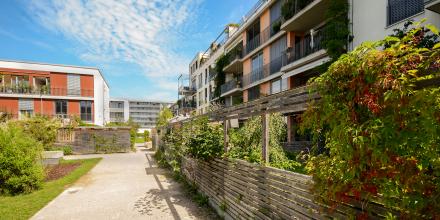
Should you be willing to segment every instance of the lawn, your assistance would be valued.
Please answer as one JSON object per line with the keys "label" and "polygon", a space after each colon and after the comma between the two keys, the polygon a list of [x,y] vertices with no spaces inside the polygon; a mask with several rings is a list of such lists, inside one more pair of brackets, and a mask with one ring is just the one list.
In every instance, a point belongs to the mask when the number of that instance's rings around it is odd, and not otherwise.
{"label": "lawn", "polygon": [[136,139],[136,141],[134,142],[139,143],[145,143],[145,140],[143,136],[137,136]]}
{"label": "lawn", "polygon": [[28,194],[15,196],[0,196],[0,219],[28,219],[32,216],[62,192],[90,170],[102,159],[100,158],[92,158],[94,159],[74,160],[64,160],[60,162],[65,164],[81,162],[81,165],[68,175],[56,180],[44,183],[40,190]]}

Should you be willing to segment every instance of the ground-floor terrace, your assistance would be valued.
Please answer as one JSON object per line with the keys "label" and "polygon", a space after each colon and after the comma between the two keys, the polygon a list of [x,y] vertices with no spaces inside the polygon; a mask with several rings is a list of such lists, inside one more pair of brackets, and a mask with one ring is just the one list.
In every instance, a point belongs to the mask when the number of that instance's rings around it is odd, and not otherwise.
{"label": "ground-floor terrace", "polygon": [[71,118],[78,118],[85,122],[94,123],[94,103],[93,99],[84,100],[70,99],[63,99],[61,96],[59,99],[55,98],[32,98],[4,97],[0,97],[0,111],[8,115],[13,118],[21,119],[27,117],[35,115],[44,115],[50,117],[55,117],[64,119]]}

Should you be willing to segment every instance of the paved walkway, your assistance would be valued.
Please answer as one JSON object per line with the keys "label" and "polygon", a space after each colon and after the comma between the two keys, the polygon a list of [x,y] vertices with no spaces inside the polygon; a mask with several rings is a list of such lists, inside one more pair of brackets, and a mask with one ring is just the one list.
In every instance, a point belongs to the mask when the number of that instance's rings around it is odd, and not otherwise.
{"label": "paved walkway", "polygon": [[82,177],[71,187],[67,189],[34,216],[31,218],[36,220],[45,219],[142,219],[212,219],[216,217],[211,211],[206,208],[200,208],[183,194],[180,184],[175,183],[167,174],[165,170],[158,168],[156,164],[152,158],[153,152],[142,147],[135,153],[100,155],[71,156],[66,159],[98,157],[103,157],[103,160],[99,163],[87,174]]}

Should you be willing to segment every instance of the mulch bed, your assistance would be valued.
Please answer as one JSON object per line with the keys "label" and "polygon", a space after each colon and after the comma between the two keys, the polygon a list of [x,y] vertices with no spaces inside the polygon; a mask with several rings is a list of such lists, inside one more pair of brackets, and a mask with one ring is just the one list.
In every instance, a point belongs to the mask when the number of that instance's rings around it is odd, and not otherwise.
{"label": "mulch bed", "polygon": [[46,167],[45,172],[46,174],[45,181],[49,181],[56,180],[63,177],[67,175],[73,171],[82,164],[80,162],[76,162],[76,163],[54,165]]}

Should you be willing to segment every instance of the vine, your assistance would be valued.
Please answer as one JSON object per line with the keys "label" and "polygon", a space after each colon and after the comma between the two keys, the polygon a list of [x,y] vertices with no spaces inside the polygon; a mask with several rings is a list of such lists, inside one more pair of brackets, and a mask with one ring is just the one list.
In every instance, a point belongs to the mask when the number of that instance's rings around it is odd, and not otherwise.
{"label": "vine", "polygon": [[[419,218],[438,218],[440,214],[439,198],[440,194],[440,87],[429,87],[417,89],[418,81],[440,77],[440,43],[435,44],[432,49],[420,48],[419,44],[424,36],[424,28],[417,26],[400,38],[390,37],[376,43],[365,43],[351,52],[342,56],[329,67],[328,71],[317,78],[311,83],[322,98],[304,113],[302,130],[311,129],[315,136],[315,140],[319,139],[320,134],[324,133],[327,153],[310,157],[307,167],[315,179],[315,190],[322,199],[330,203],[352,199],[362,201],[380,199],[387,207],[396,209],[402,217]],[[438,31],[432,26],[426,26],[433,34],[438,35]]]}
{"label": "vine", "polygon": [[[215,78],[215,85],[214,96],[216,97],[220,97],[221,93],[221,84],[222,86],[225,82],[226,77],[224,72],[223,69],[225,67],[229,64],[229,54],[225,54],[221,56],[220,56],[216,62],[215,69],[216,73],[217,71],[217,75]],[[224,99],[220,98],[220,102],[221,101]]]}

